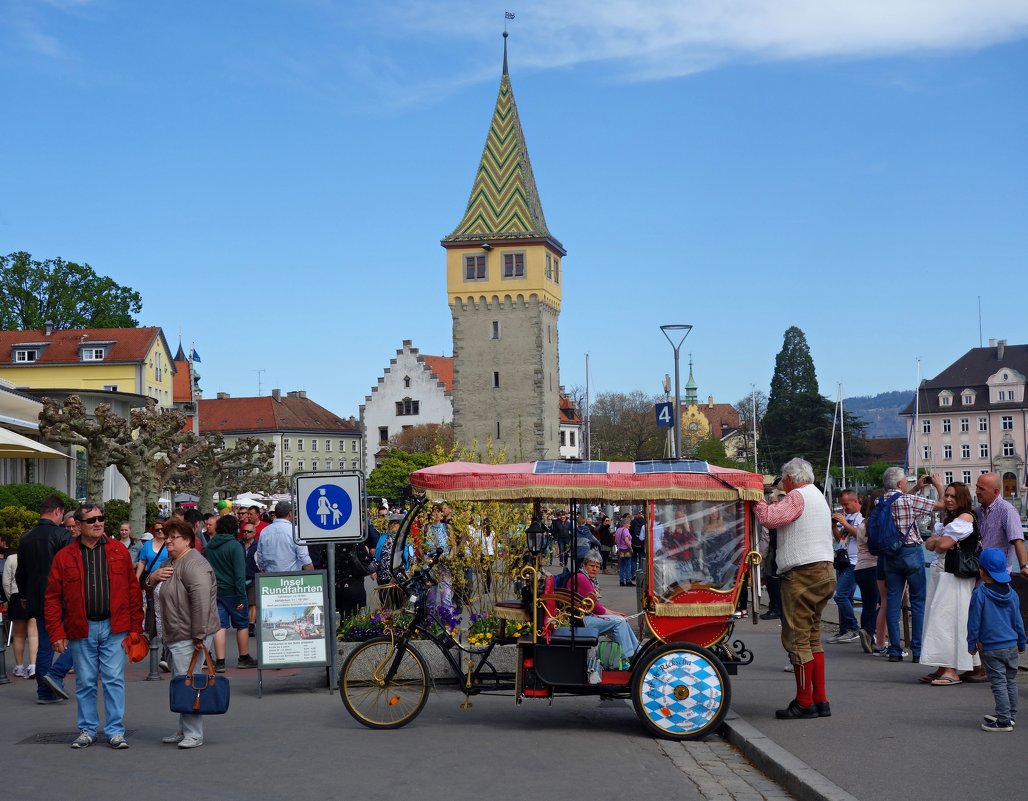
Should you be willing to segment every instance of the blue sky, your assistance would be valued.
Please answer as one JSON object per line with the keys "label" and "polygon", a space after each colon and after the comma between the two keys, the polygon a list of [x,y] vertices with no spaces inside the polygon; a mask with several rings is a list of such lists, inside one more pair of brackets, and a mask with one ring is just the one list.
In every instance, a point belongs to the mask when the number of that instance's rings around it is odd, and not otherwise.
{"label": "blue sky", "polygon": [[[863,395],[907,387],[938,372],[979,341],[978,299],[981,295],[982,336],[1028,343],[1025,255],[1028,251],[1028,117],[1023,86],[1028,70],[1028,5],[1021,0],[864,0],[732,0],[588,3],[511,2],[510,73],[547,221],[567,249],[560,330],[561,378],[566,386],[584,383],[585,352],[591,353],[593,391],[660,391],[661,377],[674,366],[660,323],[694,324],[682,354],[692,353],[701,396],[734,403],[754,386],[767,391],[784,330],[795,324],[806,333],[824,394]],[[7,0],[0,18],[0,98],[6,119],[0,137],[0,250],[86,262],[144,295],[141,323],[162,325],[172,345],[196,343],[206,397],[223,390],[238,396],[299,389],[342,416],[353,415],[404,338],[429,354],[452,354],[441,240],[462,217],[499,87],[504,6],[493,2],[271,0],[143,3],[124,0]]]}

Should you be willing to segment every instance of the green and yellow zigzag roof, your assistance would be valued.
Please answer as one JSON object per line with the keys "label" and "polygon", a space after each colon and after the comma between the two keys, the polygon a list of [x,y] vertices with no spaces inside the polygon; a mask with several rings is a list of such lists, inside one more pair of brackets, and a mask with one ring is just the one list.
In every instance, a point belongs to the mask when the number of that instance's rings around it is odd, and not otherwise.
{"label": "green and yellow zigzag roof", "polygon": [[463,219],[454,231],[443,239],[444,243],[539,239],[549,240],[563,253],[563,247],[549,233],[539,197],[506,66],[506,46],[503,72],[499,93],[482,156]]}

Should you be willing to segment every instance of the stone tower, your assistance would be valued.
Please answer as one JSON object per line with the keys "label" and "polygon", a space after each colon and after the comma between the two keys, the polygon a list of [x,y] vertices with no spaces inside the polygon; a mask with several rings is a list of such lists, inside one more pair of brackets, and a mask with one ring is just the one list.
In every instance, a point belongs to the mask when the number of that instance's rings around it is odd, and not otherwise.
{"label": "stone tower", "polygon": [[488,444],[505,451],[507,461],[559,458],[559,407],[558,318],[560,313],[563,245],[550,234],[543,213],[508,74],[505,31],[501,82],[484,149],[464,215],[455,230],[440,242],[446,251],[448,301],[453,318],[453,411],[455,438],[460,444],[483,453]]}

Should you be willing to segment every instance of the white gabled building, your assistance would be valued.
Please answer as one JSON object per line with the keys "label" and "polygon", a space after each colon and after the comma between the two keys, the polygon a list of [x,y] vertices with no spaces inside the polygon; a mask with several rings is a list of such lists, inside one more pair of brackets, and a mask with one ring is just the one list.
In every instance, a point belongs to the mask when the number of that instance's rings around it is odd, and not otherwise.
{"label": "white gabled building", "polygon": [[417,425],[453,423],[453,357],[421,355],[410,340],[403,340],[402,345],[360,408],[360,418],[364,442],[364,465],[368,474],[378,463],[376,456],[387,446],[389,438],[403,430]]}

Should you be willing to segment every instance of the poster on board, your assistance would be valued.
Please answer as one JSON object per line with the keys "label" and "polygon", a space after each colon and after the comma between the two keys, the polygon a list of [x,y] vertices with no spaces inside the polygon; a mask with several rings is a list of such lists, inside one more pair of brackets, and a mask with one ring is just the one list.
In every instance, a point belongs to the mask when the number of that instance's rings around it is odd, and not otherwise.
{"label": "poster on board", "polygon": [[333,627],[328,619],[327,588],[327,571],[300,571],[285,573],[258,573],[255,578],[258,666],[262,669],[289,667],[320,667],[330,665],[329,641],[334,635]]}

